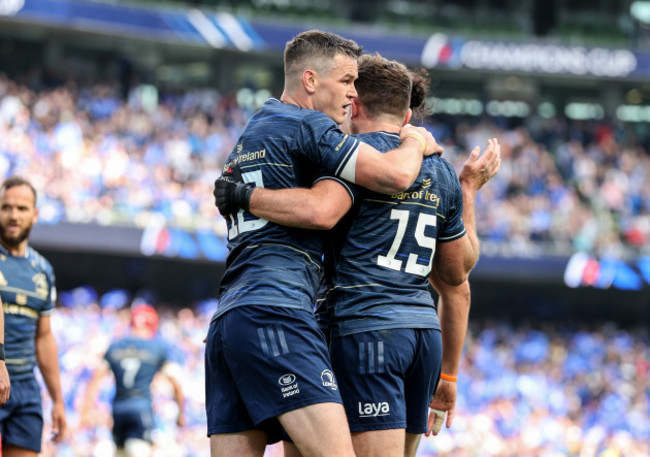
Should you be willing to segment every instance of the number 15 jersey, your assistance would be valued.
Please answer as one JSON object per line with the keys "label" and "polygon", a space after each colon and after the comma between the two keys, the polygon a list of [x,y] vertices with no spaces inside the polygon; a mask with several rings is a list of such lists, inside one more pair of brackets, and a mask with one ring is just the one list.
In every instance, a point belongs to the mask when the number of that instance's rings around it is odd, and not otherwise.
{"label": "number 15 jersey", "polygon": [[[431,270],[437,242],[448,242],[466,235],[462,217],[462,194],[459,181],[451,164],[437,154],[424,159],[420,173],[413,185],[407,191],[391,195],[385,195],[355,186],[356,202],[344,220],[336,227],[332,237],[328,261],[334,261],[330,275],[330,290],[326,301],[329,313],[331,334],[333,338],[366,331],[397,328],[440,328],[434,302],[428,288],[428,277]],[[399,135],[385,132],[373,132],[354,136],[382,151],[393,149],[400,144]]]}

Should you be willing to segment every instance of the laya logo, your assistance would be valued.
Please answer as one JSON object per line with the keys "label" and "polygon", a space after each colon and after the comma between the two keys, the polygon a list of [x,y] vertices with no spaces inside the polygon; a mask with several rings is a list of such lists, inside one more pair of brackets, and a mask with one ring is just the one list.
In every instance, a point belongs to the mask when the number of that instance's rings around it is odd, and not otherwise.
{"label": "laya logo", "polygon": [[296,377],[293,373],[289,373],[282,376],[277,380],[281,387],[281,391],[283,398],[286,398],[294,395],[300,393],[299,387],[296,381]]}
{"label": "laya logo", "polygon": [[365,403],[359,402],[358,407],[359,417],[371,417],[386,416],[390,414],[390,407],[388,402],[384,402],[372,403],[373,402]]}
{"label": "laya logo", "polygon": [[25,3],[25,0],[0,0],[0,16],[13,16],[19,12],[23,7]]}
{"label": "laya logo", "polygon": [[334,375],[332,371],[328,369],[324,369],[321,375],[321,378],[323,386],[328,387],[335,391],[338,389]]}
{"label": "laya logo", "polygon": [[288,373],[290,374],[286,374],[279,378],[278,383],[283,386],[287,386],[292,384],[296,381],[296,377],[294,374]]}

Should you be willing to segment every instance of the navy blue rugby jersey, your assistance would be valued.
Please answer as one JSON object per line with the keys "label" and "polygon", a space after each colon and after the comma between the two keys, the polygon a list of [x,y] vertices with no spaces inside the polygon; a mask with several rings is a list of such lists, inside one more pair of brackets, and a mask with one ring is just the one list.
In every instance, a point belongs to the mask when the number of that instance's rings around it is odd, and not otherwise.
{"label": "navy blue rugby jersey", "polygon": [[[358,194],[354,206],[337,227],[331,238],[331,258],[335,261],[327,302],[330,318],[331,337],[336,337],[361,332],[393,328],[440,328],[434,302],[428,289],[428,276],[431,270],[437,242],[445,242],[461,238],[465,233],[462,217],[462,195],[459,181],[452,165],[438,154],[424,159],[420,174],[409,190],[393,195],[384,195],[359,187],[354,188]],[[383,152],[400,145],[399,135],[385,132],[377,132],[354,136]]]}
{"label": "navy blue rugby jersey", "polygon": [[11,381],[33,377],[36,364],[35,339],[38,321],[40,317],[49,315],[53,312],[56,293],[54,273],[50,263],[35,250],[28,246],[25,256],[20,257],[11,255],[4,247],[0,245],[0,296],[3,304],[5,323],[5,340],[6,364]]}
{"label": "navy blue rugby jersey", "polygon": [[[220,303],[213,319],[234,307],[246,305],[264,305],[288,307],[312,311],[316,300],[322,267],[323,241],[321,232],[287,227],[272,223],[241,210],[237,214],[227,218],[229,254],[227,260],[227,267],[220,284]],[[320,168],[335,176],[351,176],[359,144],[358,140],[341,132],[335,122],[321,112],[306,109],[271,98],[263,106],[249,121],[235,148],[227,158],[225,169],[232,165],[238,165],[242,173],[242,179],[257,186],[273,189],[310,186]]]}
{"label": "navy blue rugby jersey", "polygon": [[150,387],[155,374],[160,370],[167,360],[167,351],[162,341],[158,339],[145,339],[133,336],[128,336],[113,342],[109,347],[104,357],[115,377],[115,396],[113,400],[113,410],[136,410],[149,409],[151,405],[151,396]]}

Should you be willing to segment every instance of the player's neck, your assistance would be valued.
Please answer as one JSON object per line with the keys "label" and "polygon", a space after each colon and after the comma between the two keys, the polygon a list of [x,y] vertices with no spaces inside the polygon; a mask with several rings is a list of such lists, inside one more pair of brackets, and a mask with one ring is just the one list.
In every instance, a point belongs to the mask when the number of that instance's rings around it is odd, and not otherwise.
{"label": "player's neck", "polygon": [[365,118],[356,118],[352,124],[352,129],[353,133],[368,133],[380,131],[384,131],[392,133],[400,133],[401,126],[394,122],[384,120]]}
{"label": "player's neck", "polygon": [[17,245],[11,245],[7,244],[4,240],[0,239],[0,244],[7,250],[10,255],[17,257],[25,257],[27,250],[27,246],[28,244],[27,239]]}
{"label": "player's neck", "polygon": [[302,103],[300,102],[299,98],[294,96],[291,94],[286,90],[284,90],[280,98],[280,100],[284,103],[293,104],[303,108],[309,108],[311,107],[306,105],[308,104]]}

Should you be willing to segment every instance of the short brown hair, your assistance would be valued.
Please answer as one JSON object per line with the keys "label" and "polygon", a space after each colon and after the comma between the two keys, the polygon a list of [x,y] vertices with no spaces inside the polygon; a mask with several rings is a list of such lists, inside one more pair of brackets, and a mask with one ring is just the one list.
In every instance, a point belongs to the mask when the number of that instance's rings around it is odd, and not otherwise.
{"label": "short brown hair", "polygon": [[426,70],[411,71],[402,63],[387,59],[378,54],[364,55],[359,59],[358,78],[355,83],[359,99],[370,117],[385,114],[403,117],[409,108],[413,109],[415,115],[425,115],[425,106],[429,83],[429,76]]}
{"label": "short brown hair", "polygon": [[334,57],[338,55],[344,55],[352,57],[357,60],[362,53],[362,47],[355,42],[332,33],[316,30],[310,30],[299,34],[286,44],[284,55],[284,62],[285,78],[289,79],[301,74],[306,69],[311,67],[318,71],[327,71],[329,64]]}
{"label": "short brown hair", "polygon": [[30,181],[20,176],[13,176],[8,178],[4,181],[0,187],[0,195],[2,195],[9,189],[13,187],[22,186],[20,185],[28,186],[31,190],[34,196],[34,202],[36,205],[37,195],[36,190]]}

